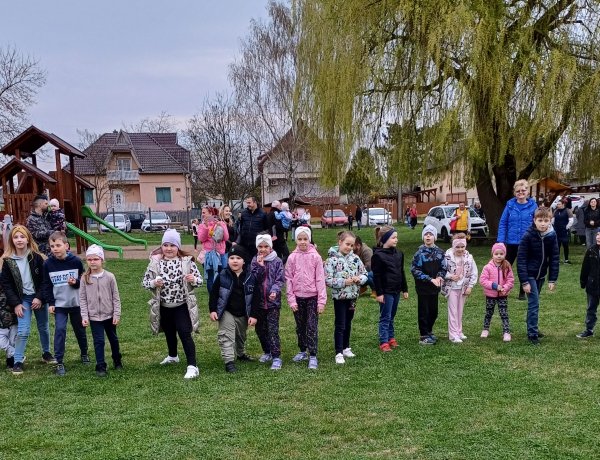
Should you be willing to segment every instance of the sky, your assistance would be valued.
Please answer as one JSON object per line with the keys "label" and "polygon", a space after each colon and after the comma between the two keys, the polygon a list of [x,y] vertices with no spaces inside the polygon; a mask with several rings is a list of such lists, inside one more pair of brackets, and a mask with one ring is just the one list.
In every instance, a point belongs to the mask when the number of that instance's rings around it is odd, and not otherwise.
{"label": "sky", "polygon": [[86,129],[95,133],[109,132],[165,112],[182,124],[200,110],[203,101],[219,92],[229,92],[228,66],[239,54],[239,41],[248,35],[251,19],[266,19],[267,0],[223,0],[219,2],[206,0],[106,0],[98,1],[66,0],[3,1],[0,45],[13,45],[20,53],[36,58],[47,73],[47,83],[38,91],[37,104],[30,108],[30,122],[45,131],[52,132],[75,146],[80,144],[76,129]]}

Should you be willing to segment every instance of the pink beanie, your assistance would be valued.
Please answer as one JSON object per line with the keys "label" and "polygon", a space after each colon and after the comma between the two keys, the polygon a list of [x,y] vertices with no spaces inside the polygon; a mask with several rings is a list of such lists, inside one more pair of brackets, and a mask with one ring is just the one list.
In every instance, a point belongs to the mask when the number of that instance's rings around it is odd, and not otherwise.
{"label": "pink beanie", "polygon": [[506,254],[507,250],[505,245],[503,244],[505,243],[496,242],[492,247],[491,253],[492,255],[498,250],[500,250]]}

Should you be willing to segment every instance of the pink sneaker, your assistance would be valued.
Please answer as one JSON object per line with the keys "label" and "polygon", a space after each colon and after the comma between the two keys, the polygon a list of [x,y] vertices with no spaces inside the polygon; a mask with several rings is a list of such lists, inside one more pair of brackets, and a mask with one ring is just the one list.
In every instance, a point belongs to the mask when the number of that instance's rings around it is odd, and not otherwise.
{"label": "pink sneaker", "polygon": [[504,333],[503,336],[503,341],[506,342],[510,342],[512,338],[510,333]]}
{"label": "pink sneaker", "polygon": [[489,330],[484,330],[486,329],[482,330],[480,337],[483,338],[487,338],[489,335]]}

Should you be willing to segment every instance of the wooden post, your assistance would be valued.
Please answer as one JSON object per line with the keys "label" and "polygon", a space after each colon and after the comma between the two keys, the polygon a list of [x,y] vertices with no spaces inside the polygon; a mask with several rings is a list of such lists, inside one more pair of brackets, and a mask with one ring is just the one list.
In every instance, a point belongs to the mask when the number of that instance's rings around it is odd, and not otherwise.
{"label": "wooden post", "polygon": [[55,149],[55,156],[56,174],[55,178],[57,182],[56,191],[57,196],[54,198],[57,198],[61,206],[64,210],[64,191],[63,187],[64,187],[62,170],[60,158],[61,154],[59,149]]}
{"label": "wooden post", "polygon": [[[78,227],[78,228],[82,228],[82,219],[80,205],[79,201],[79,197],[77,193],[77,187],[75,177],[74,157],[71,153],[69,156],[70,178],[71,193],[72,199],[72,203],[74,210],[74,215],[73,217],[74,225]],[[77,252],[82,254],[82,249],[85,244],[81,237],[76,237],[77,245]]]}

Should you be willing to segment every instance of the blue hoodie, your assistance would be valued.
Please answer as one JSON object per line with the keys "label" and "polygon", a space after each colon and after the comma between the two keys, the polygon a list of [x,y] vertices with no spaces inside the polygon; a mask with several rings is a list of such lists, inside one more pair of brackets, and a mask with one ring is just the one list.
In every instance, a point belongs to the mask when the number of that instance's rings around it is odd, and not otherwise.
{"label": "blue hoodie", "polygon": [[[78,307],[80,303],[79,298],[79,293],[80,279],[84,270],[83,265],[80,259],[69,252],[68,251],[65,259],[58,259],[52,255],[44,262],[42,290],[45,300],[51,306],[62,308]],[[70,276],[77,280],[74,285],[69,285],[67,281]]]}

